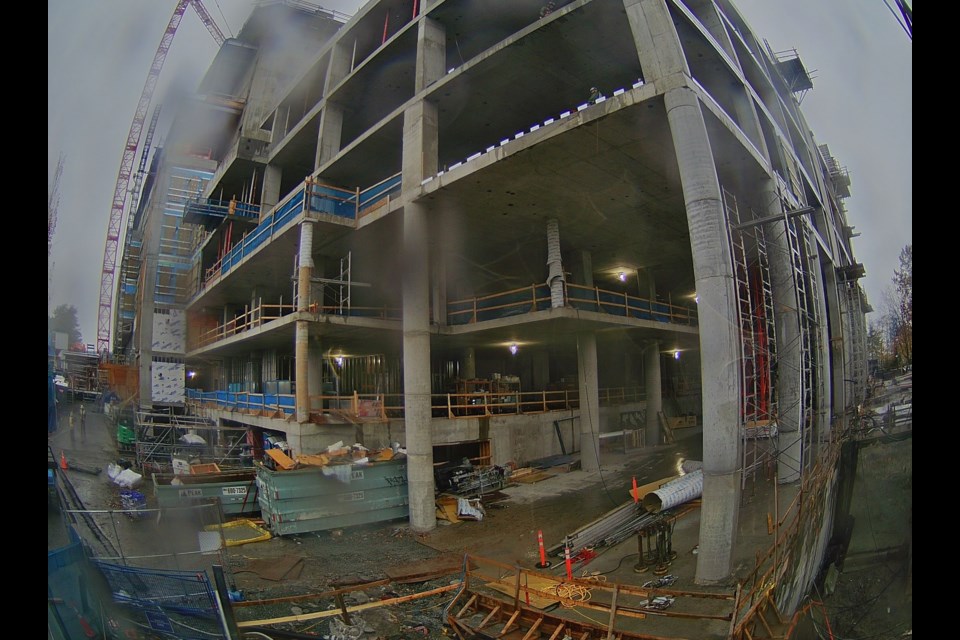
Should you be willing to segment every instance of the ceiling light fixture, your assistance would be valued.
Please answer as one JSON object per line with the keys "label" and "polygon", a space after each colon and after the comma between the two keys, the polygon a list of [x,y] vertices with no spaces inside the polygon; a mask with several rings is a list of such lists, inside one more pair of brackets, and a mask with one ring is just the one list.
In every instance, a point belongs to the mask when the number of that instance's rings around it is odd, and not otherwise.
{"label": "ceiling light fixture", "polygon": [[509,350],[511,354],[516,355],[518,351],[518,347],[516,343],[514,343],[510,345]]}

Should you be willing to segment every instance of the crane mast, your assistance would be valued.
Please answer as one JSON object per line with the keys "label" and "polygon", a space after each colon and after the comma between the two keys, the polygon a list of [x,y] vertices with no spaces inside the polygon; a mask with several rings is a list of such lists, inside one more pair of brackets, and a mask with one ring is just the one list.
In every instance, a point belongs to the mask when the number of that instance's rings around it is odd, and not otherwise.
{"label": "crane mast", "polygon": [[58,158],[58,163],[56,168],[48,198],[48,258],[52,250],[52,242],[57,219],[60,198],[59,189],[59,184],[63,170],[64,160],[62,155]]}
{"label": "crane mast", "polygon": [[115,290],[115,274],[121,226],[134,160],[147,114],[158,79],[174,36],[188,6],[192,4],[219,47],[226,39],[203,6],[201,0],[179,0],[161,39],[146,79],[124,148],[112,202],[102,264],[98,316],[97,351],[103,358],[109,350],[110,342],[112,307]]}

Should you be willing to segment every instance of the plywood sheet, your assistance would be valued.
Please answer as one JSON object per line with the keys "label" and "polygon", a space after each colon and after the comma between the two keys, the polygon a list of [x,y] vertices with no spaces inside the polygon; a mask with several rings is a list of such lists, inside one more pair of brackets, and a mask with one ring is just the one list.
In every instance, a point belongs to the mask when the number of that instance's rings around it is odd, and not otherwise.
{"label": "plywood sheet", "polygon": [[[562,582],[543,576],[523,573],[520,578],[521,582],[520,599],[526,604],[528,597],[530,606],[542,609],[559,602],[559,597],[546,595],[547,594],[555,593],[556,586]],[[504,593],[513,598],[516,588],[514,575],[508,575],[499,580],[486,583],[487,587]],[[525,586],[532,590],[528,595],[524,590]]]}
{"label": "plywood sheet", "polygon": [[276,462],[279,467],[285,470],[290,470],[296,468],[296,463],[282,451],[276,448],[271,448],[264,451],[268,456]]}

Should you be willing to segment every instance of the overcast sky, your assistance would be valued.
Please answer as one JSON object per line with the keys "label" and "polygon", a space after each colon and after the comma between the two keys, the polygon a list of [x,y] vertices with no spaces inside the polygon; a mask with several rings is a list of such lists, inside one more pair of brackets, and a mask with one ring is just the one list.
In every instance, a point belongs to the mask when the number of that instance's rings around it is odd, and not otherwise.
{"label": "overcast sky", "polygon": [[[850,222],[862,236],[853,240],[855,255],[867,268],[863,284],[875,312],[867,320],[877,320],[902,247],[912,243],[912,42],[883,0],[738,0],[736,4],[754,30],[775,51],[796,49],[813,78],[813,89],[806,93],[800,106],[818,144],[827,143],[833,156],[851,173],[851,196],[846,202]],[[80,332],[87,343],[96,343],[100,281],[108,225],[124,144],[151,64],[176,4],[176,0],[48,0],[48,190],[61,154],[65,165],[59,186],[60,201],[48,276],[49,311],[62,303],[77,307]],[[162,104],[173,86],[194,89],[216,53],[217,45],[192,8],[188,8],[176,32],[153,97],[153,105]],[[204,0],[204,6],[226,36],[236,35],[255,0]],[[357,0],[320,0],[322,7],[353,15],[363,3]],[[161,144],[165,119],[161,116],[153,146]],[[140,164],[139,150],[132,169]]]}

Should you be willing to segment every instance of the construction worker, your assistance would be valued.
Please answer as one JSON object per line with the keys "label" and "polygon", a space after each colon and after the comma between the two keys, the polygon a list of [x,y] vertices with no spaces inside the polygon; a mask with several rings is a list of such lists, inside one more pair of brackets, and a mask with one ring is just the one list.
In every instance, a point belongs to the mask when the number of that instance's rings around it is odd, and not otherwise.
{"label": "construction worker", "polygon": [[81,402],[79,411],[80,415],[79,425],[80,427],[80,433],[81,437],[85,436],[85,417],[86,413],[85,409],[85,405]]}
{"label": "construction worker", "polygon": [[551,0],[550,0],[541,8],[540,13],[540,18],[545,18],[553,12],[555,8],[555,3]]}
{"label": "construction worker", "polygon": [[591,87],[589,96],[588,101],[590,102],[594,102],[601,97],[601,93],[597,87]]}

